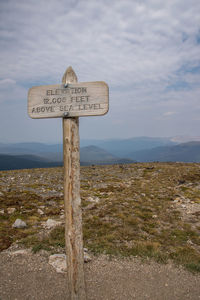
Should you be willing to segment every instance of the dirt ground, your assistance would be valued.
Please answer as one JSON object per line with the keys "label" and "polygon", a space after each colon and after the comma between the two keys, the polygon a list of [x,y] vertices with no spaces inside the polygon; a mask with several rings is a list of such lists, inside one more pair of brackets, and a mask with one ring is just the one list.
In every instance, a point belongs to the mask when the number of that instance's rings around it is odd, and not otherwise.
{"label": "dirt ground", "polygon": [[[116,258],[110,259],[106,256],[93,257],[91,262],[85,264],[85,275],[87,290],[88,300],[98,300],[102,299],[115,300],[124,300],[135,299],[140,300],[144,299],[159,300],[183,300],[188,299],[195,300],[200,299],[200,275],[190,273],[179,267],[178,268],[171,264],[158,264],[154,262],[144,263],[139,258],[129,259],[118,259]],[[13,254],[7,250],[0,253],[0,300],[30,300],[34,299],[41,300],[45,299],[60,300],[68,299],[67,285],[66,280],[66,274],[59,274],[48,263],[48,255],[44,253],[34,254]]]}

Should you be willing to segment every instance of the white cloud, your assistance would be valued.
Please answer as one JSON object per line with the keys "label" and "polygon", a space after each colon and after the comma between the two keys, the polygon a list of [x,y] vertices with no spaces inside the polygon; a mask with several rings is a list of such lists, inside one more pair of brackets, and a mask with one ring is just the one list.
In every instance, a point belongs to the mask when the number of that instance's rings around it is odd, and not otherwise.
{"label": "white cloud", "polygon": [[166,112],[162,115],[165,117],[169,117],[176,114],[177,113],[173,111],[170,111]]}
{"label": "white cloud", "polygon": [[1,105],[3,102],[5,105],[10,104],[8,105],[12,105],[13,102],[20,101],[21,103],[21,101],[25,102],[24,100],[26,99],[27,95],[27,89],[26,89],[22,86],[16,83],[16,81],[8,78],[6,79],[4,79],[0,80],[0,101]]}
{"label": "white cloud", "polygon": [[[0,39],[1,43],[0,54],[2,60],[0,71],[1,87],[5,78],[13,79],[13,92],[8,96],[10,100],[26,96],[24,86],[59,83],[67,66],[72,65],[80,81],[104,80],[109,83],[111,104],[110,117],[111,121],[117,116],[117,123],[124,122],[124,117],[136,111],[141,115],[147,109],[151,112],[148,117],[153,119],[156,115],[162,115],[166,112],[180,111],[184,115],[188,114],[188,108],[193,119],[192,111],[199,106],[199,94],[200,72],[193,73],[193,69],[200,66],[200,44],[197,39],[200,34],[199,16],[200,12],[200,0],[169,0],[164,2],[160,0],[138,1],[126,0],[122,1],[94,0],[54,0],[48,1],[42,0],[18,1],[10,0],[0,2]],[[1,103],[5,97],[5,92],[0,98]],[[132,121],[130,116],[129,128]]]}
{"label": "white cloud", "polygon": [[1,80],[0,81],[0,86],[4,88],[6,88],[11,85],[16,84],[16,81],[8,78],[6,78]]}

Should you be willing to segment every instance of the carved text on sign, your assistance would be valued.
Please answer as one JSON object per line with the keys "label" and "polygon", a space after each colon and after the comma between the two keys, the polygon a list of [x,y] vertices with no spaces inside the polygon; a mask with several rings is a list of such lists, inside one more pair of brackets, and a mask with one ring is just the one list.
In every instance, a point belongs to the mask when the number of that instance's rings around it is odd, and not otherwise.
{"label": "carved text on sign", "polygon": [[83,116],[96,115],[102,115],[108,112],[108,85],[104,82],[88,82],[84,83],[69,84],[66,88],[64,85],[55,85],[34,87],[29,90],[28,101],[28,112],[31,118],[44,118],[59,117],[63,117],[63,113],[67,112],[69,117]]}

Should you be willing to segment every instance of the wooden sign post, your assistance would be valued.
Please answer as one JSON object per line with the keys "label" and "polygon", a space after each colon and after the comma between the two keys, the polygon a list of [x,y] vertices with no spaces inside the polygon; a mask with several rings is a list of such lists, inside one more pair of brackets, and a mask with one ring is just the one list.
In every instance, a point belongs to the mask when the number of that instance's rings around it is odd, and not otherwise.
{"label": "wooden sign post", "polygon": [[70,295],[69,299],[74,300],[84,300],[87,298],[86,293],[84,275],[84,261],[82,223],[82,217],[80,193],[80,161],[79,138],[79,116],[104,115],[108,110],[108,85],[104,82],[95,82],[77,83],[77,76],[70,66],[63,76],[61,85],[52,85],[36,87],[32,87],[29,91],[28,96],[28,113],[31,118],[40,118],[63,117],[63,148],[64,170],[64,194],[65,216],[65,239],[67,263],[67,272],[68,286]]}
{"label": "wooden sign post", "polygon": [[[66,249],[67,267],[68,283],[71,299],[86,299],[86,293],[84,275],[83,239],[82,234],[82,214],[81,210],[80,187],[80,165],[79,142],[79,121],[78,116],[74,118],[63,118],[63,147],[64,169],[64,193],[65,215],[65,241]],[[63,84],[73,83],[77,82],[77,78],[72,68],[68,68],[62,79]]]}

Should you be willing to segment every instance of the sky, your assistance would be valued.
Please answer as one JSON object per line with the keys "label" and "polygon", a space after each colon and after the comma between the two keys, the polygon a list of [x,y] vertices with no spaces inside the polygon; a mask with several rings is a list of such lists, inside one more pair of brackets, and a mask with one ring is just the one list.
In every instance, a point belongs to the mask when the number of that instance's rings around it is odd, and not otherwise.
{"label": "sky", "polygon": [[57,143],[62,142],[62,119],[31,119],[27,113],[27,95],[30,87],[43,85],[60,84],[64,73],[68,66],[72,66],[80,82],[95,81],[105,81],[109,87],[109,112],[104,116],[80,117],[80,139],[94,139],[127,138],[139,136],[166,137],[181,135],[200,136],[199,130],[200,126],[200,0],[194,0],[52,0],[0,0],[0,142],[34,142]]}

